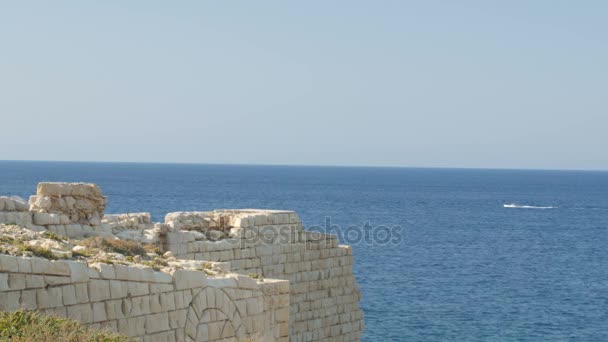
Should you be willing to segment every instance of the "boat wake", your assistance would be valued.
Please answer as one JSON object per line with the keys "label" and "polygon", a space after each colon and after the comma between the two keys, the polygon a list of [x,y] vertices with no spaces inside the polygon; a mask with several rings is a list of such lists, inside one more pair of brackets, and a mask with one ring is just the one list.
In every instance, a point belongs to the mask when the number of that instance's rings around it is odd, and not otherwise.
{"label": "boat wake", "polygon": [[553,209],[558,207],[548,206],[537,206],[525,205],[521,205],[513,203],[509,204],[503,204],[503,207],[506,208],[526,209]]}

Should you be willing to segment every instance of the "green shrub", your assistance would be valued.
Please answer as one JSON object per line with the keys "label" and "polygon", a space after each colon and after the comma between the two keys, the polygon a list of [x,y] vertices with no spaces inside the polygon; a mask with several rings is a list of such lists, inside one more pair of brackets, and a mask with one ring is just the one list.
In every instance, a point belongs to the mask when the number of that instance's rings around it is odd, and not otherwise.
{"label": "green shrub", "polygon": [[20,310],[13,312],[4,312],[0,313],[0,341],[25,342],[107,342],[114,341],[119,342],[133,341],[126,337],[102,330],[94,330],[86,328],[76,321],[52,316],[47,316],[35,311]]}

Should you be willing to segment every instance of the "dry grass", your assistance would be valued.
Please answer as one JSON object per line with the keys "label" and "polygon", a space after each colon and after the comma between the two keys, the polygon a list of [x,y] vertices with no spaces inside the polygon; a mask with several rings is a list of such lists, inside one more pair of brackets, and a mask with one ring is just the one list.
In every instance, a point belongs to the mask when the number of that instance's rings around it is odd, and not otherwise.
{"label": "dry grass", "polygon": [[37,246],[24,245],[23,250],[31,252],[34,256],[40,257],[52,260],[54,260],[61,259],[56,256],[48,249],[47,249]]}
{"label": "dry grass", "polygon": [[25,342],[94,342],[108,342],[113,341],[120,342],[133,341],[126,337],[102,330],[94,330],[86,328],[76,321],[52,316],[47,316],[35,311],[30,311],[21,310],[9,313],[5,312],[0,313],[0,341]]}
{"label": "dry grass", "polygon": [[129,240],[120,240],[97,237],[82,240],[79,244],[87,247],[100,249],[106,252],[118,253],[122,254],[126,256],[136,256],[134,255],[146,256],[147,252],[145,248],[139,243],[135,241]]}

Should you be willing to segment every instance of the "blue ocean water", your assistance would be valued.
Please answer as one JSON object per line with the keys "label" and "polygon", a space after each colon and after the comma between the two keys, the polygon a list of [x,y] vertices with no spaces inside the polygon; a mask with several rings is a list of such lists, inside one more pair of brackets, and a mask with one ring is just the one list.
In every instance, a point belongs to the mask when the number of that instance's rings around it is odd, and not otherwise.
{"label": "blue ocean water", "polygon": [[38,181],[82,181],[98,183],[109,198],[108,213],[150,211],[155,220],[162,220],[166,212],[226,208],[264,208],[297,210],[306,225],[323,230],[327,219],[338,227],[363,226],[367,221],[373,228],[398,226],[402,229],[385,244],[382,237],[370,242],[354,242],[355,273],[363,296],[361,304],[365,314],[366,326],[363,341],[608,341],[608,172],[376,168],[256,166],[30,162],[0,162],[0,193],[26,197],[34,193]]}

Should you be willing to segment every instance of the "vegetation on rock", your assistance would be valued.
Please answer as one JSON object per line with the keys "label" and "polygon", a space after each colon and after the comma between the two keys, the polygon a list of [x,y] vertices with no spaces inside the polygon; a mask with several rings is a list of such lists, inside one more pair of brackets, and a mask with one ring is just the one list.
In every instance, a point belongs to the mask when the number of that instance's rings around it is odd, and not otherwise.
{"label": "vegetation on rock", "polygon": [[58,341],[67,342],[108,342],[112,341],[121,342],[132,341],[131,339],[108,331],[88,329],[81,324],[74,320],[44,315],[36,311],[19,310],[12,312],[0,312],[0,341],[27,342],[54,342]]}
{"label": "vegetation on rock", "polygon": [[98,248],[106,252],[115,253],[119,253],[126,256],[135,256],[137,255],[142,256],[146,255],[146,251],[140,243],[135,241],[129,240],[120,240],[97,237],[82,240],[79,244],[81,245],[94,248]]}

